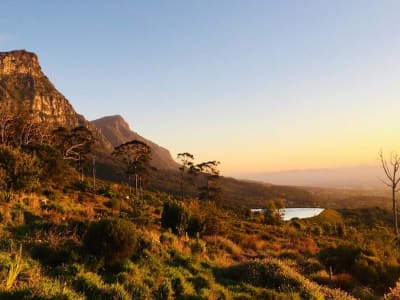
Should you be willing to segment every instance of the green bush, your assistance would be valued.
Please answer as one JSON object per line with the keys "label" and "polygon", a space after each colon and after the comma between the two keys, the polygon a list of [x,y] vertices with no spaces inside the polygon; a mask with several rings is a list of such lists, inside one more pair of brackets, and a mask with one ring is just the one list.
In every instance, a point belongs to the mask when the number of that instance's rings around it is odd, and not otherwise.
{"label": "green bush", "polygon": [[0,165],[1,175],[4,187],[8,190],[20,191],[23,190],[30,191],[39,184],[38,177],[40,175],[40,171],[38,159],[34,156],[23,152],[17,149],[4,145],[0,145]]}
{"label": "green bush", "polygon": [[332,267],[334,272],[337,273],[347,272],[350,271],[360,253],[361,253],[361,248],[351,245],[340,245],[336,247],[329,247],[321,250],[319,254],[320,259],[327,268]]}
{"label": "green bush", "polygon": [[190,248],[192,253],[195,254],[199,253],[199,254],[207,252],[206,251],[206,243],[199,238],[196,238],[190,242]]}
{"label": "green bush", "polygon": [[188,210],[184,204],[180,202],[176,201],[169,201],[164,203],[163,208],[161,219],[162,227],[166,228],[166,229],[170,228],[174,233],[180,235],[184,234],[186,230],[188,225],[189,215]]}
{"label": "green bush", "polygon": [[0,191],[0,202],[7,203],[11,202],[11,201],[13,198],[13,194],[11,192],[7,191]]}
{"label": "green bush", "polygon": [[187,233],[191,236],[194,237],[198,234],[202,234],[205,228],[205,224],[204,219],[200,216],[196,215],[192,215],[189,220],[187,229]]}
{"label": "green bush", "polygon": [[161,283],[157,290],[156,289],[155,296],[154,294],[156,300],[168,300],[172,299],[172,295],[171,286],[169,282],[165,281],[166,282]]}
{"label": "green bush", "polygon": [[223,278],[239,282],[247,283],[251,284],[255,286],[279,290],[290,288],[297,290],[300,288],[301,284],[299,281],[290,276],[285,275],[279,265],[275,263],[269,262],[260,263],[258,262],[248,262],[250,263],[245,263],[231,266],[224,269],[221,274]]}
{"label": "green bush", "polygon": [[121,263],[130,257],[136,252],[138,242],[137,231],[133,223],[119,218],[108,218],[92,223],[89,227],[84,239],[85,248],[92,254],[98,258],[103,259],[107,266],[113,266]]}
{"label": "green bush", "polygon": [[40,176],[40,181],[53,182],[58,183],[65,184],[65,180],[68,175],[70,168],[66,161],[63,158],[60,152],[56,149],[49,145],[43,144],[42,145],[36,144],[29,144],[22,147],[23,151],[33,156],[37,157],[38,161],[39,168],[41,169]]}
{"label": "green bush", "polygon": [[160,236],[160,242],[168,246],[172,246],[173,244],[177,239],[175,235],[170,231],[165,231],[167,232],[163,232]]}

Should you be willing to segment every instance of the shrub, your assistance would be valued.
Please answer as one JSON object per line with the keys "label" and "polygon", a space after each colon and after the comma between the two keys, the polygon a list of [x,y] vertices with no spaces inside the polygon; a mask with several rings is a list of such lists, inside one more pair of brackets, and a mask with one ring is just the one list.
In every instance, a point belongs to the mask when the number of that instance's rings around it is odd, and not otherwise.
{"label": "shrub", "polygon": [[169,282],[165,281],[166,282],[161,283],[154,295],[156,300],[169,300],[173,297],[171,297],[172,292],[171,290],[171,286]]}
{"label": "shrub", "polygon": [[104,261],[107,266],[111,266],[119,264],[133,255],[137,249],[137,231],[133,223],[119,218],[110,218],[101,220],[90,225],[84,239],[84,244],[87,250],[98,258],[104,259]]}
{"label": "shrub", "polygon": [[188,224],[187,231],[190,236],[194,237],[198,234],[202,234],[204,230],[205,226],[204,220],[199,216],[197,215],[192,215],[189,220]]}
{"label": "shrub", "polygon": [[196,239],[190,242],[190,248],[192,253],[195,254],[199,253],[199,254],[207,252],[206,251],[206,246],[205,242],[198,238],[196,238]]}
{"label": "shrub", "polygon": [[39,167],[42,171],[40,173],[40,181],[50,181],[60,183],[64,183],[70,169],[67,163],[63,158],[60,152],[52,146],[44,144],[29,144],[22,147],[23,151],[37,157]]}
{"label": "shrub", "polygon": [[204,238],[207,243],[209,252],[222,251],[228,252],[230,254],[235,256],[239,256],[242,252],[242,250],[240,247],[230,240],[224,237],[220,236],[208,236]]}
{"label": "shrub", "polygon": [[[13,198],[13,194],[11,192],[7,191],[0,191],[0,202],[9,203]],[[0,171],[1,173],[1,168]]]}
{"label": "shrub", "polygon": [[[298,293],[301,295],[301,299],[317,300],[324,299],[319,287],[305,278],[296,271],[278,260],[271,259],[263,262],[249,262],[231,266],[215,272],[216,279],[221,281],[221,283],[232,283],[231,281],[250,284],[256,287],[271,289],[291,294],[292,293]],[[294,299],[298,299],[296,296]]]}
{"label": "shrub", "polygon": [[319,226],[314,226],[312,229],[312,233],[317,236],[321,236],[323,232],[323,229]]}
{"label": "shrub", "polygon": [[189,215],[188,210],[184,204],[180,202],[174,201],[168,201],[170,202],[165,202],[163,206],[163,210],[161,218],[162,227],[166,228],[170,228],[175,234],[182,235],[186,231],[188,224]]}
{"label": "shrub", "polygon": [[177,239],[175,235],[171,232],[169,231],[165,231],[167,232],[163,232],[160,236],[160,241],[161,243],[171,247],[173,244]]}
{"label": "shrub", "polygon": [[224,234],[226,231],[226,226],[220,218],[214,215],[207,215],[205,219],[204,230],[204,234],[207,235],[215,235]]}
{"label": "shrub", "polygon": [[104,184],[106,185],[102,185],[98,190],[97,193],[106,197],[110,199],[114,199],[118,198],[118,194],[117,193],[112,187],[110,184]]}
{"label": "shrub", "polygon": [[277,199],[276,201],[272,200],[267,203],[267,207],[264,210],[264,220],[265,224],[270,225],[279,225],[283,224],[283,214],[281,210],[283,207],[284,209],[284,204],[282,199]]}
{"label": "shrub", "polygon": [[17,191],[24,190],[31,190],[38,185],[38,176],[40,173],[40,169],[38,163],[38,161],[36,157],[9,146],[4,145],[0,145],[0,169],[2,172],[3,184],[7,190],[13,190]]}
{"label": "shrub", "polygon": [[335,273],[344,272],[349,271],[354,264],[357,258],[361,252],[361,249],[355,246],[351,245],[340,245],[335,248],[333,247],[326,248],[321,250],[319,254],[320,259],[324,263],[327,268],[332,267]]}

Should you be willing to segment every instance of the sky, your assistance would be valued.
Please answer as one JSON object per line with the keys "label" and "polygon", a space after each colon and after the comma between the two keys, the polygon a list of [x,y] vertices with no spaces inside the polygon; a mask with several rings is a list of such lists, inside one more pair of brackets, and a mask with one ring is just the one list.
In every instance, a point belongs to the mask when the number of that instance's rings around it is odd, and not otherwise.
{"label": "sky", "polygon": [[400,94],[400,1],[339,0],[335,1],[200,0],[138,1],[26,1],[2,0],[0,12],[0,51],[23,49],[35,52],[45,73],[76,109],[89,120],[120,113],[134,130],[170,150],[173,156],[180,152],[192,152],[197,161],[220,160],[222,174],[361,165],[377,163],[379,150],[400,150],[399,128]]}

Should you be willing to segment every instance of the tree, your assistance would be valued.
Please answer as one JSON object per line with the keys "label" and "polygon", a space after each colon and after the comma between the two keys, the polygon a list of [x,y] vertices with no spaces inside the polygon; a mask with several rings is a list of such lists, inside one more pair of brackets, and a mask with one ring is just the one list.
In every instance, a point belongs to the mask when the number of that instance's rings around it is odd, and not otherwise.
{"label": "tree", "polygon": [[0,104],[0,144],[12,145],[16,147],[21,147],[22,145],[35,144],[42,144],[47,142],[50,133],[48,124],[39,120],[29,111],[25,109],[15,110],[4,104]]}
{"label": "tree", "polygon": [[135,186],[135,196],[138,197],[139,193],[139,188],[141,191],[142,180],[142,176],[148,169],[150,167],[151,151],[150,147],[146,143],[137,140],[133,140],[120,145],[115,148],[112,154],[124,164],[124,172],[127,177],[129,186],[129,192],[132,197],[132,178],[134,178]]}
{"label": "tree", "polygon": [[89,160],[89,156],[93,151],[93,147],[95,143],[95,139],[93,134],[91,130],[84,126],[79,126],[72,129],[71,130],[63,127],[59,127],[53,131],[53,143],[58,150],[62,153],[63,159],[77,163],[77,168],[80,173],[80,180],[83,181],[84,167],[84,163]]}
{"label": "tree", "polygon": [[37,158],[38,162],[39,169],[41,170],[39,177],[40,182],[65,183],[66,178],[70,172],[71,168],[67,163],[62,157],[60,152],[55,148],[49,145],[45,144],[30,144],[21,146],[21,150]]}
{"label": "tree", "polygon": [[220,162],[216,161],[209,161],[205,162],[195,165],[195,169],[204,174],[206,180],[205,185],[200,187],[199,190],[200,190],[199,199],[204,200],[219,200],[221,190],[218,185],[219,174],[219,170],[217,168]]}
{"label": "tree", "polygon": [[264,220],[265,224],[272,225],[281,225],[283,222],[283,211],[282,211],[285,207],[283,199],[278,199],[274,200],[270,200],[267,204],[266,209],[265,207],[263,211],[264,215]]}
{"label": "tree", "polygon": [[185,153],[180,153],[176,156],[181,163],[179,169],[181,173],[180,185],[181,195],[182,200],[184,200],[184,196],[185,196],[184,192],[185,174],[192,171],[194,167],[193,160],[194,160],[194,156],[187,152],[183,152]]}
{"label": "tree", "polygon": [[385,159],[382,150],[379,154],[382,167],[386,176],[386,180],[381,181],[390,188],[392,192],[392,201],[393,219],[393,223],[394,229],[396,236],[398,233],[397,206],[396,194],[399,190],[398,185],[400,181],[400,176],[398,176],[398,172],[400,167],[400,157],[398,153],[392,152],[389,159]]}

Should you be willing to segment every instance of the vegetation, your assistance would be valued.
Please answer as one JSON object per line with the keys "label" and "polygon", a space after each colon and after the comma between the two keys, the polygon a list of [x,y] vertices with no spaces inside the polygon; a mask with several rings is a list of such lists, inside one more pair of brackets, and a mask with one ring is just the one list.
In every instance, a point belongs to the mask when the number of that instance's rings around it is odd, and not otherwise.
{"label": "vegetation", "polygon": [[179,168],[180,173],[181,173],[180,183],[181,197],[183,201],[185,197],[185,187],[186,175],[187,173],[192,174],[194,173],[195,167],[193,162],[194,158],[194,156],[187,152],[183,152],[185,153],[178,153],[177,157],[181,164]]}
{"label": "vegetation", "polygon": [[104,260],[105,266],[111,266],[120,264],[130,257],[135,253],[137,245],[137,232],[134,224],[126,220],[118,218],[113,218],[111,219],[103,219],[98,222],[95,222],[90,225],[84,238],[84,245],[88,252],[95,255],[97,259]]}
{"label": "vegetation", "polygon": [[397,208],[397,204],[396,193],[399,191],[397,187],[400,181],[400,177],[398,173],[400,166],[400,156],[396,153],[391,153],[391,156],[389,162],[384,158],[382,150],[380,156],[381,163],[387,180],[382,180],[384,184],[388,186],[391,190],[392,194],[392,202],[393,222],[394,230],[397,235],[399,233],[398,226]]}
{"label": "vegetation", "polygon": [[151,156],[151,150],[149,146],[145,143],[137,140],[133,140],[118,146],[114,150],[112,154],[123,163],[124,167],[124,172],[127,177],[130,189],[130,196],[132,196],[131,188],[133,179],[135,186],[135,196],[138,197],[141,190],[142,192],[142,177],[144,173],[148,170]]}
{"label": "vegetation", "polygon": [[[296,188],[253,185],[247,185],[259,190],[252,192],[266,196],[258,202],[266,209],[264,214],[253,213],[245,206],[233,205],[247,201],[240,193],[232,200],[229,192],[242,183],[235,180],[219,178],[218,162],[208,162],[195,165],[199,171],[192,186],[187,184],[181,193],[165,193],[159,189],[142,190],[141,201],[130,201],[131,189],[130,185],[98,180],[97,189],[92,189],[82,175],[82,166],[66,158],[66,148],[56,143],[31,141],[27,143],[0,143],[0,299],[297,299],[396,299],[399,294],[400,262],[399,239],[392,229],[392,212],[385,208],[327,209],[317,217],[282,221],[279,208],[310,196],[311,192]],[[135,153],[119,147],[122,164],[127,175],[140,179],[147,165],[148,157],[133,159],[121,158]],[[70,150],[77,153],[83,163],[85,150]],[[174,177],[179,190],[181,174],[177,172]],[[67,141],[71,147],[81,143],[68,141],[73,137],[67,135]]]}

